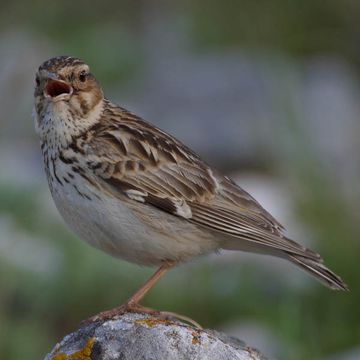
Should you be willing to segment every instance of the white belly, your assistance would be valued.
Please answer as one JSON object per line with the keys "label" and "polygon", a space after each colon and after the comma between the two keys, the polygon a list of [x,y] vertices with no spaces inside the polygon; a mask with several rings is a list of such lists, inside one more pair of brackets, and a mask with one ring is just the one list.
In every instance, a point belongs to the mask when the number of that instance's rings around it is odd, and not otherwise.
{"label": "white belly", "polygon": [[[52,194],[56,205],[63,218],[70,227],[74,231],[83,239],[93,246],[104,251],[113,256],[144,265],[160,265],[164,260],[185,261],[196,256],[216,250],[218,246],[216,239],[208,232],[184,220],[147,205],[126,198],[122,200],[109,194],[101,193],[90,185],[86,187],[83,179],[77,173],[71,183],[63,182],[63,186],[57,183],[53,186]],[[79,191],[89,197],[79,195]],[[77,190],[73,186],[75,182]]]}

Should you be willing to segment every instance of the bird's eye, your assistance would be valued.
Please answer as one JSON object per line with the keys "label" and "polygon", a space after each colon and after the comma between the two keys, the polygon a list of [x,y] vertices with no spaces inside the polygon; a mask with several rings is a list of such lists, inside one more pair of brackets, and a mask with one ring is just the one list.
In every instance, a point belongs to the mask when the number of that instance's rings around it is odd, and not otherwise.
{"label": "bird's eye", "polygon": [[37,86],[41,85],[40,84],[40,80],[38,76],[37,75],[35,81]]}
{"label": "bird's eye", "polygon": [[79,75],[79,79],[81,82],[85,82],[87,75],[86,71],[84,70],[82,71],[81,71]]}

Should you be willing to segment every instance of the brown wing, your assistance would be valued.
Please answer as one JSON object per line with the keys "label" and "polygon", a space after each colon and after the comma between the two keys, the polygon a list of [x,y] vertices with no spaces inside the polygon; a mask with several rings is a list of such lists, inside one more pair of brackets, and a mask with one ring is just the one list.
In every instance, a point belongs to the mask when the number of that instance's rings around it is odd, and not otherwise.
{"label": "brown wing", "polygon": [[216,173],[193,152],[177,140],[123,109],[109,103],[101,123],[88,133],[88,158],[87,165],[102,179],[114,189],[137,201],[150,204],[162,210],[218,232],[260,245],[316,258],[318,255],[283,237],[281,225],[247,193],[229,179]]}
{"label": "brown wing", "polygon": [[121,183],[124,190],[134,190],[147,193],[154,197],[175,199],[179,201],[208,201],[216,195],[216,182],[210,173],[210,169],[200,160],[198,156],[179,142],[160,130],[150,125],[134,115],[118,107],[114,107],[109,118],[109,113],[105,116],[102,123],[93,130],[91,139],[87,139],[88,145],[88,158],[93,159],[87,163],[98,175],[109,182]]}

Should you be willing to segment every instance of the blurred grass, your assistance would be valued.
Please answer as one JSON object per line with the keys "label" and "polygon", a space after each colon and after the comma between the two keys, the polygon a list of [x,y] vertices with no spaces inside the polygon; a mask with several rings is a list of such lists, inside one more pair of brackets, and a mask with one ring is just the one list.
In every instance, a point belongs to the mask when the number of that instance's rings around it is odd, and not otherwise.
{"label": "blurred grass", "polygon": [[[360,67],[358,19],[360,11],[360,3],[352,0],[345,0],[341,2],[334,0],[323,1],[319,0],[288,1],[282,0],[260,1],[243,0],[239,1],[227,0],[220,2],[214,0],[186,1],[175,1],[170,4],[165,1],[157,1],[150,4],[145,0],[132,1],[123,0],[119,3],[113,0],[93,1],[90,6],[85,0],[77,1],[50,2],[43,0],[31,2],[11,1],[5,0],[0,3],[0,30],[13,27],[26,27],[37,33],[41,37],[50,38],[59,49],[86,58],[89,63],[99,64],[98,57],[107,64],[102,70],[109,75],[108,81],[119,77],[119,73],[113,65],[125,62],[131,71],[134,62],[142,61],[142,54],[138,53],[144,34],[148,29],[145,24],[149,12],[164,17],[171,16],[175,14],[183,17],[189,30],[189,37],[197,50],[216,49],[220,51],[225,48],[236,47],[283,52],[299,58],[311,55],[338,54]],[[155,52],[157,44],[153,44]]]}
{"label": "blurred grass", "polygon": [[188,2],[189,12],[192,28],[191,36],[196,48],[209,49],[221,49],[240,45],[246,48],[285,52],[299,58],[311,55],[338,54],[354,62],[360,68],[360,56],[356,45],[359,39],[358,25],[358,18],[360,10],[360,2],[349,0],[340,2],[333,0],[324,1],[318,0],[290,1],[278,0],[268,1],[264,0],[256,1],[247,0],[239,1],[228,0],[222,1],[221,6],[217,0]]}

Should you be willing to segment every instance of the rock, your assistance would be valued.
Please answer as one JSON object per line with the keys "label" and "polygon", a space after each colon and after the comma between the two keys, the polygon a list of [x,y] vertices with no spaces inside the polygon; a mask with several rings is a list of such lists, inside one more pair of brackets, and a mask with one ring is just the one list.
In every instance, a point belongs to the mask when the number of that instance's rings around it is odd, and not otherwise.
{"label": "rock", "polygon": [[64,337],[45,358],[45,360],[65,360],[69,359],[94,360],[134,360],[138,359],[145,360],[183,360],[187,359],[208,360],[214,359],[219,360],[267,360],[257,350],[250,347],[240,340],[212,330],[202,330],[177,321],[166,320],[143,314],[135,314],[127,313],[117,319],[85,325],[71,334]]}

